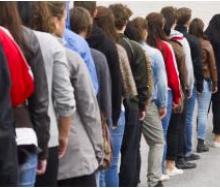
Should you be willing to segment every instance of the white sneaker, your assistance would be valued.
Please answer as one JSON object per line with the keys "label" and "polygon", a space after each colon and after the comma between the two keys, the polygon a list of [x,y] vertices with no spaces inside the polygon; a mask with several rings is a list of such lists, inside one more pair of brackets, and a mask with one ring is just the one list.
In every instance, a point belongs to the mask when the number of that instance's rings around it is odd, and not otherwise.
{"label": "white sneaker", "polygon": [[164,174],[162,174],[160,178],[160,181],[168,181],[170,178],[168,175]]}
{"label": "white sneaker", "polygon": [[179,169],[175,167],[173,170],[168,170],[167,168],[167,175],[170,176],[174,176],[183,174],[183,170],[181,169]]}
{"label": "white sneaker", "polygon": [[218,148],[220,148],[220,142],[214,142],[213,145],[213,147]]}

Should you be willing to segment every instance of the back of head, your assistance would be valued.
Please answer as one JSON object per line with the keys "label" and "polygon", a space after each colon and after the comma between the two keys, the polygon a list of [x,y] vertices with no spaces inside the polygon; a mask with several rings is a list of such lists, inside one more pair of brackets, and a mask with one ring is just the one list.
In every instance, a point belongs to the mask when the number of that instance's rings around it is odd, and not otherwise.
{"label": "back of head", "polygon": [[89,12],[85,8],[79,7],[75,7],[70,10],[70,26],[71,30],[78,34],[83,33],[81,32],[86,32],[87,34],[87,35],[91,32],[92,24],[92,19]]}
{"label": "back of head", "polygon": [[217,15],[214,15],[210,21],[207,29],[206,32],[207,35],[210,40],[220,43],[220,14],[215,14]]}
{"label": "back of head", "polygon": [[167,6],[167,7],[162,8],[160,13],[162,14],[165,19],[165,23],[164,30],[167,35],[169,35],[172,28],[176,23],[177,17],[177,9],[171,6]]}
{"label": "back of head", "polygon": [[177,10],[177,25],[181,25],[181,26],[185,25],[189,23],[192,15],[192,13],[191,9],[184,7],[180,8]]}
{"label": "back of head", "polygon": [[130,16],[132,15],[132,11],[126,6],[122,4],[112,4],[114,5],[110,5],[109,7],[111,10],[115,18],[115,25],[118,30],[122,30],[126,25],[129,20]]}
{"label": "back of head", "polygon": [[95,20],[96,24],[105,32],[107,36],[114,40],[116,40],[117,36],[117,34],[115,26],[115,18],[112,12],[109,8],[103,6],[99,6],[98,8],[97,6],[97,14]]}
{"label": "back of head", "polygon": [[197,18],[196,18],[192,20],[189,27],[189,33],[199,38],[205,38],[204,35],[204,23],[201,19]]}
{"label": "back of head", "polygon": [[74,1],[74,7],[82,7],[88,10],[91,16],[94,17],[95,17],[96,11],[96,1]]}
{"label": "back of head", "polygon": [[134,40],[138,42],[141,42],[145,40],[145,32],[148,28],[147,26],[147,22],[144,18],[140,17],[136,17],[138,18],[135,18],[131,21],[128,22],[125,32],[125,35],[132,40]]}

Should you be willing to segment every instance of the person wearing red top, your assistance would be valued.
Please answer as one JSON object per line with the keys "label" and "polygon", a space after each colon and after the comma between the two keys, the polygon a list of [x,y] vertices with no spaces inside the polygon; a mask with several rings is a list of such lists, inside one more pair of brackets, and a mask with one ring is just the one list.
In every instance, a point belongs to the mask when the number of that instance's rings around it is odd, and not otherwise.
{"label": "person wearing red top", "polygon": [[147,15],[146,19],[148,23],[148,30],[149,34],[147,39],[147,43],[153,47],[154,47],[160,50],[163,56],[166,69],[168,84],[168,94],[167,115],[162,119],[162,123],[164,131],[164,136],[165,142],[163,158],[162,167],[163,174],[165,174],[165,160],[167,148],[167,134],[171,116],[172,114],[172,110],[176,111],[177,110],[178,110],[181,105],[181,97],[182,99],[181,90],[181,86],[179,77],[179,73],[177,67],[175,55],[173,49],[169,43],[167,42],[168,40],[165,33],[163,29],[164,25],[164,20],[163,16],[159,13],[154,13],[154,12]]}

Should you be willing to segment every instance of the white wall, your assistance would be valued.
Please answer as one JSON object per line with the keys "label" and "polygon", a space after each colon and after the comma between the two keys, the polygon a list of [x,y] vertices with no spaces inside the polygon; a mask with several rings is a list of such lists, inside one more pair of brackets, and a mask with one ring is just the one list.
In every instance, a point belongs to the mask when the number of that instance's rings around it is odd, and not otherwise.
{"label": "white wall", "polygon": [[220,1],[151,1],[125,1],[121,0],[123,1],[98,1],[97,4],[100,5],[107,6],[114,3],[121,3],[125,4],[132,10],[134,14],[133,16],[144,16],[144,17],[149,13],[155,11],[157,12],[161,10],[162,7],[167,6],[183,7],[183,6],[191,8],[193,13],[193,17],[197,17],[202,18],[206,25],[207,25],[214,14],[219,13],[220,13]]}

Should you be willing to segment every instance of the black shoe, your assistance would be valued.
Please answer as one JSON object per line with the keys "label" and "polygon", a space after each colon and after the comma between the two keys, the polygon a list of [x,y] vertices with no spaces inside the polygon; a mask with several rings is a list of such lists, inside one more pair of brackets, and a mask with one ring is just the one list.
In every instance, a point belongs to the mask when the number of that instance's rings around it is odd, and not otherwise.
{"label": "black shoe", "polygon": [[159,181],[154,187],[164,187],[163,183],[161,182],[163,181]]}
{"label": "black shoe", "polygon": [[194,163],[188,162],[184,160],[186,159],[182,158],[178,160],[177,159],[176,166],[177,168],[182,169],[192,169],[197,167],[198,166]]}
{"label": "black shoe", "polygon": [[185,158],[186,161],[190,161],[199,160],[200,158],[200,156],[196,154],[192,154],[186,157]]}
{"label": "black shoe", "polygon": [[198,153],[207,152],[209,151],[209,147],[204,143],[204,140],[198,139],[197,151]]}

